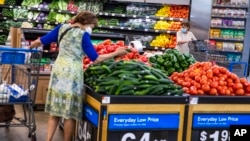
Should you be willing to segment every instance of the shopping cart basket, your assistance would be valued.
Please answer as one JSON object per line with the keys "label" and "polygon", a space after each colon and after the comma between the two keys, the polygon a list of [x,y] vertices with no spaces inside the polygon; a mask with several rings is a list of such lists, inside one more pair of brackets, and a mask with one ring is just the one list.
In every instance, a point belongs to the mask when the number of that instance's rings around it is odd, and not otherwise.
{"label": "shopping cart basket", "polygon": [[215,46],[204,40],[196,40],[188,43],[190,54],[192,54],[196,60],[201,62],[205,61],[209,61],[221,66],[228,68],[229,71],[234,73],[238,75],[240,77],[246,77],[247,73],[248,63],[244,62],[236,62],[228,61],[227,57],[224,50],[217,49],[216,46]]}
{"label": "shopping cart basket", "polygon": [[[37,82],[39,74],[40,66],[40,61],[42,54],[39,50],[24,49],[18,48],[13,48],[4,46],[0,46],[0,105],[21,105],[23,112],[23,117],[18,117],[14,116],[10,121],[0,123],[0,127],[27,127],[29,131],[28,136],[32,141],[36,141],[36,135],[35,133],[36,127],[34,114],[33,107],[36,95]],[[1,117],[5,115],[0,115]]]}

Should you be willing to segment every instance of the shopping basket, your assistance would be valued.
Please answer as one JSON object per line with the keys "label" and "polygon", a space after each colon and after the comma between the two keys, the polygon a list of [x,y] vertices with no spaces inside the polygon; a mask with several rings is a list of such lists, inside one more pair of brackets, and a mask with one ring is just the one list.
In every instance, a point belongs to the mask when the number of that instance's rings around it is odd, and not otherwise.
{"label": "shopping basket", "polygon": [[34,114],[33,107],[36,96],[36,91],[39,74],[40,66],[40,62],[42,54],[39,50],[34,49],[36,50],[17,48],[13,48],[6,46],[0,46],[0,105],[21,105],[23,110],[23,117],[14,117],[11,121],[5,122],[0,124],[0,127],[27,127],[29,131],[28,137],[30,137],[32,141],[36,141],[36,135],[35,133],[36,127]]}
{"label": "shopping basket", "polygon": [[238,75],[240,77],[246,77],[247,73],[248,63],[244,62],[236,62],[228,61],[225,51],[221,50],[216,48],[216,46],[211,44],[207,41],[203,40],[196,40],[188,43],[190,54],[192,54],[196,60],[200,62],[209,61],[214,63],[215,64],[228,68],[229,71],[234,73]]}

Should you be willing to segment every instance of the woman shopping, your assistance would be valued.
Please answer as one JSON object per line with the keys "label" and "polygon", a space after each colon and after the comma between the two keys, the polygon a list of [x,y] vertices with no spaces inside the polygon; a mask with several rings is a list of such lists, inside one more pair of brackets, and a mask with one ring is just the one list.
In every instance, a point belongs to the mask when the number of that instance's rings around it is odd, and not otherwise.
{"label": "woman shopping", "polygon": [[180,31],[177,32],[177,44],[176,49],[180,51],[182,53],[184,53],[189,54],[189,50],[188,43],[193,40],[197,40],[193,33],[190,30],[189,32],[190,27],[190,23],[187,21],[183,21],[182,23],[182,27]]}
{"label": "woman shopping", "polygon": [[86,54],[94,63],[98,63],[114,57],[124,55],[128,52],[123,48],[118,48],[115,52],[108,54],[98,55],[93,46],[91,42],[90,35],[92,33],[92,29],[96,26],[97,22],[97,16],[90,12],[81,12],[76,15],[72,24],[63,24],[56,27],[52,31],[40,38],[31,43],[30,48],[37,47],[41,45],[47,45],[53,42],[57,42],[60,49],[59,53],[54,65],[51,73],[47,96],[45,108],[45,112],[49,112],[50,116],[48,122],[47,137],[47,141],[52,141],[53,136],[57,128],[60,118],[64,118],[64,141],[71,141],[74,133],[76,120],[81,120],[82,113],[82,109],[84,85],[83,65],[82,60]]}

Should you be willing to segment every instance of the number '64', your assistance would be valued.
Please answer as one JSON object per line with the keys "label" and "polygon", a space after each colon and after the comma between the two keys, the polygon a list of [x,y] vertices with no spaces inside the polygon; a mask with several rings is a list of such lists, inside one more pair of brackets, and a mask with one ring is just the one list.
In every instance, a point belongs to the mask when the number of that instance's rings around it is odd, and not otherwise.
{"label": "number '64'", "polygon": [[141,141],[150,141],[150,133],[146,132],[147,133],[144,133],[142,137],[141,136],[140,140],[137,140],[136,135],[133,133],[127,133],[123,135],[121,141],[127,141],[128,139],[132,140]]}

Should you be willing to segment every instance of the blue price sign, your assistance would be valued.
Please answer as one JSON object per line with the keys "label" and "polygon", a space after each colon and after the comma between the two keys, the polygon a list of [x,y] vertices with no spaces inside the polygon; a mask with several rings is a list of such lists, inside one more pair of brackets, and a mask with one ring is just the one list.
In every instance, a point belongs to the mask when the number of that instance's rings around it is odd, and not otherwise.
{"label": "blue price sign", "polygon": [[193,119],[193,128],[203,128],[201,129],[208,128],[229,128],[231,124],[232,125],[249,125],[250,123],[250,115],[248,114],[194,114]]}
{"label": "blue price sign", "polygon": [[83,107],[83,116],[88,120],[95,126],[98,127],[98,124],[99,116],[97,111],[91,107],[85,104]]}
{"label": "blue price sign", "polygon": [[157,130],[164,129],[178,129],[179,127],[179,114],[112,114],[110,115],[109,116],[109,120],[108,129],[111,130],[117,130],[136,129],[159,129]]}
{"label": "blue price sign", "polygon": [[249,125],[250,123],[250,114],[209,114],[205,113],[207,114],[195,114],[193,115],[193,119],[192,128],[193,126],[192,135],[192,141],[230,141],[230,135],[233,134],[229,131],[231,125]]}

